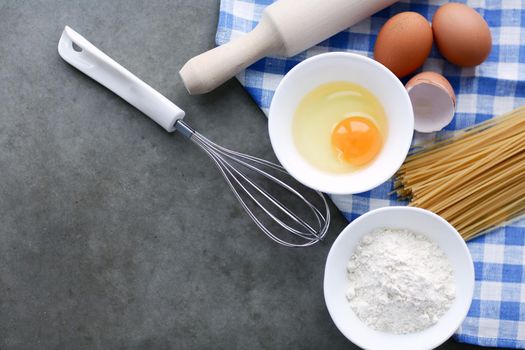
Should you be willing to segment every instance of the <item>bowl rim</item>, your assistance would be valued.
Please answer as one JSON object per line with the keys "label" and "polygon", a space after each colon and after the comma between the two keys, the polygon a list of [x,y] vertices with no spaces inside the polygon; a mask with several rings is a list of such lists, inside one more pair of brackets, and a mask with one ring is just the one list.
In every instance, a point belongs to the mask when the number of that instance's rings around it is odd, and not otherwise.
{"label": "bowl rim", "polygon": [[390,211],[410,211],[422,213],[439,221],[449,228],[452,235],[452,240],[460,244],[463,252],[469,259],[472,263],[468,265],[468,274],[472,277],[467,287],[467,293],[469,302],[462,305],[459,311],[457,321],[451,324],[450,329],[445,338],[436,338],[433,343],[425,344],[425,348],[436,348],[442,344],[451,337],[460,326],[467,316],[473,299],[475,286],[475,274],[472,256],[468,248],[466,243],[457,230],[445,219],[433,212],[422,208],[403,206],[388,206],[371,210],[360,216],[348,224],[339,234],[332,245],[326,259],[323,280],[323,292],[326,306],[332,320],[339,331],[349,340],[354,344],[362,348],[367,348],[367,344],[364,344],[358,340],[356,341],[352,335],[342,328],[340,320],[336,320],[333,316],[333,310],[327,296],[328,283],[327,278],[327,271],[329,267],[329,262],[335,251],[334,247],[340,245],[344,235],[348,235],[351,231],[353,226],[357,225],[362,221],[368,220],[370,216],[377,215],[378,213]]}
{"label": "bowl rim", "polygon": [[[303,60],[286,73],[278,85],[272,98],[268,115],[268,129],[270,141],[274,152],[281,165],[285,168],[287,172],[304,185],[313,189],[326,193],[339,195],[356,194],[365,192],[374,189],[389,180],[399,169],[405,160],[412,143],[414,132],[414,118],[412,106],[409,95],[403,84],[390,70],[380,63],[366,56],[357,53],[336,51],[318,54]],[[402,94],[405,106],[411,107],[407,111],[407,122],[406,127],[411,134],[401,149],[400,154],[405,155],[392,165],[391,171],[383,171],[371,185],[361,188],[353,182],[349,182],[354,189],[350,190],[339,187],[334,187],[330,180],[336,177],[346,176],[344,174],[334,174],[326,173],[326,180],[321,183],[318,181],[312,181],[311,178],[298,169],[289,166],[285,160],[286,158],[282,152],[273,131],[276,126],[275,121],[272,122],[272,114],[275,114],[276,103],[275,102],[283,92],[283,87],[287,81],[291,80],[296,72],[304,66],[316,61],[331,59],[335,57],[344,58],[360,61],[375,67],[388,76],[392,82]]]}

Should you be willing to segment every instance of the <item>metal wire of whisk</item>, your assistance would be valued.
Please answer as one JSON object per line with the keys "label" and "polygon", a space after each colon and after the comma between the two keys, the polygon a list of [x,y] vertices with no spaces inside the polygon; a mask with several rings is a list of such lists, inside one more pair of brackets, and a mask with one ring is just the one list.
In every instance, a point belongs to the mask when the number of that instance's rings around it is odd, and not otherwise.
{"label": "metal wire of whisk", "polygon": [[[225,148],[216,144],[197,132],[182,120],[178,120],[174,127],[179,133],[192,141],[204,151],[215,163],[244,210],[258,227],[273,241],[287,247],[304,247],[312,245],[322,240],[326,235],[330,221],[330,212],[326,198],[321,192],[310,190],[319,200],[320,207],[318,207],[297,190],[290,185],[283,179],[273,175],[270,171],[283,177],[291,177],[284,168],[271,162]],[[307,214],[300,215],[296,213],[246,173],[253,173],[268,181],[276,184],[287,191],[307,209],[313,220],[308,221],[303,218]],[[286,233],[284,234],[277,234],[258,216],[243,197],[247,197],[252,203],[264,213]],[[269,204],[273,206],[273,210],[269,208]],[[292,238],[289,240],[282,237]]]}

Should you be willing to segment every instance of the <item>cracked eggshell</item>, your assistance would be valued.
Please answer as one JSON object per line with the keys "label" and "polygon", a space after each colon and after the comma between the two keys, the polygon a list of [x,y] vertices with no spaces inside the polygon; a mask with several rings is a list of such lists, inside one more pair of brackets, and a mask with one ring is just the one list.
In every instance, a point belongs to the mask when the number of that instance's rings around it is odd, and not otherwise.
{"label": "cracked eggshell", "polygon": [[440,74],[433,72],[424,72],[414,76],[405,86],[409,95],[413,107],[414,115],[414,129],[419,132],[428,133],[439,131],[451,122],[455,114],[456,100],[453,88],[446,78]]}

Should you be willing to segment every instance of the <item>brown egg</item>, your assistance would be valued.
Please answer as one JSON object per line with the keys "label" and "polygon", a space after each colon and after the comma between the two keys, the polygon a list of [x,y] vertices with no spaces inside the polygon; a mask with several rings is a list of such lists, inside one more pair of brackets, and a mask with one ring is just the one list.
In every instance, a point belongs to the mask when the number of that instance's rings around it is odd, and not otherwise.
{"label": "brown egg", "polygon": [[390,18],[381,29],[377,38],[374,49],[374,58],[391,70],[394,74],[400,78],[409,74],[415,70],[423,64],[430,53],[433,41],[432,36],[432,30],[429,23],[424,17],[417,13],[413,12],[402,12]]}
{"label": "brown egg", "polygon": [[469,67],[481,64],[489,56],[492,46],[492,42],[491,33],[487,23],[481,15],[473,9],[463,4],[455,3],[448,3],[438,9],[433,18],[432,26],[435,41],[439,51],[449,61],[460,66]]}

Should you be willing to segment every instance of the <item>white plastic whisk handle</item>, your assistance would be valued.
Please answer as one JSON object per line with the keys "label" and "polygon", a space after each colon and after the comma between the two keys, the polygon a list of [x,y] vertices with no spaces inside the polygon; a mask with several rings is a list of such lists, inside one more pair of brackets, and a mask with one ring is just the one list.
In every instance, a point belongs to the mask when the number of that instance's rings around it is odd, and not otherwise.
{"label": "white plastic whisk handle", "polygon": [[175,131],[175,123],[184,117],[185,112],[157,91],[144,82],[108,56],[71,28],[66,26],[63,32],[58,45],[58,51],[60,55],[65,61],[118,95],[152,119],[169,132]]}

